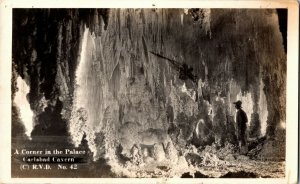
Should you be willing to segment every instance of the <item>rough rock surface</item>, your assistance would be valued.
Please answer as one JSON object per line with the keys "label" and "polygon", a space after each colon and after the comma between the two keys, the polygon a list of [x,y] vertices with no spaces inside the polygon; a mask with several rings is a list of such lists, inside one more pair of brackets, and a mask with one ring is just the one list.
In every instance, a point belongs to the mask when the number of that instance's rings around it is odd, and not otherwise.
{"label": "rough rock surface", "polygon": [[[249,118],[249,137],[256,138],[266,135],[267,141],[260,144],[262,148],[254,152],[251,158],[259,158],[274,161],[284,159],[285,131],[285,114],[286,58],[276,10],[228,9],[195,10],[171,9],[86,9],[82,10],[68,9],[33,10],[15,9],[13,31],[13,62],[14,66],[13,89],[16,76],[21,76],[31,88],[28,97],[31,109],[35,114],[33,131],[31,133],[32,141],[38,141],[41,136],[61,136],[66,144],[79,147],[84,139],[95,162],[105,160],[104,168],[107,161],[112,172],[120,176],[138,177],[171,176],[180,176],[185,168],[196,172],[198,165],[203,165],[204,175],[218,177],[235,168],[232,172],[238,168],[257,173],[256,163],[268,173],[274,171],[262,161],[248,160],[248,156],[235,156],[236,138],[234,128],[234,117],[235,111],[232,102],[238,99],[243,99],[243,107]],[[161,54],[193,68],[193,73],[198,77],[196,82],[180,79],[180,74],[171,63],[150,53],[149,51]],[[13,130],[13,135],[17,137],[24,136],[24,128],[20,119],[16,118],[18,114],[17,107],[13,106],[13,122],[17,128]],[[142,163],[138,160],[143,157],[147,158],[147,154],[156,155],[153,162]],[[134,154],[137,159],[121,154],[118,149]],[[283,170],[280,166],[277,171],[271,177],[282,176]],[[137,145],[137,150],[132,150],[128,142],[132,142]],[[137,161],[139,165],[124,161],[129,158]],[[155,148],[141,148],[141,144],[149,144]],[[152,170],[163,166],[173,169]],[[173,164],[181,164],[182,168],[172,168]],[[269,163],[282,166],[283,162]],[[279,153],[273,158],[274,151]]]}

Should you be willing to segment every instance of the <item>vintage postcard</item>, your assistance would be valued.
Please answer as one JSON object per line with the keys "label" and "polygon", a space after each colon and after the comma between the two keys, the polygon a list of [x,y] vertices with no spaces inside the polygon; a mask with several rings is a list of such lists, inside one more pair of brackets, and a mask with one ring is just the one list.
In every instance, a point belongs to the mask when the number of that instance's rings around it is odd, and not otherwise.
{"label": "vintage postcard", "polygon": [[1,105],[2,113],[1,132],[3,136],[1,159],[0,183],[85,183],[89,182],[106,183],[235,183],[239,182],[266,183],[295,183],[297,179],[298,119],[298,5],[296,1],[227,1],[198,2],[190,1],[152,1],[140,1],[146,4],[130,1],[126,4],[106,3],[59,1],[48,3],[12,1],[1,1],[1,79]]}

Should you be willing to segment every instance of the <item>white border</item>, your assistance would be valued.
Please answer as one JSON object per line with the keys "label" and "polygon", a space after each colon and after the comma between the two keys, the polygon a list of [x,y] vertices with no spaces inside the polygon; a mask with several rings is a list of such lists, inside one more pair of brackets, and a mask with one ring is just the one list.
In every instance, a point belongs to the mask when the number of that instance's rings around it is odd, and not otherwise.
{"label": "white border", "polygon": [[[298,74],[299,22],[299,9],[297,1],[278,0],[260,1],[247,0],[242,1],[208,0],[201,1],[191,0],[134,0],[123,0],[119,1],[113,0],[108,1],[98,0],[88,0],[83,1],[75,0],[51,0],[47,1],[35,0],[0,0],[0,95],[0,133],[1,137],[0,146],[0,183],[122,183],[217,183],[260,183],[297,183],[298,145]],[[148,179],[121,179],[79,178],[45,178],[41,179],[11,178],[11,99],[11,83],[11,67],[12,25],[12,8],[50,8],[55,8],[147,8],[191,8],[195,7],[208,8],[288,8],[288,15],[287,76],[287,116],[286,131],[287,135],[286,156],[286,179],[176,179],[172,178]]]}

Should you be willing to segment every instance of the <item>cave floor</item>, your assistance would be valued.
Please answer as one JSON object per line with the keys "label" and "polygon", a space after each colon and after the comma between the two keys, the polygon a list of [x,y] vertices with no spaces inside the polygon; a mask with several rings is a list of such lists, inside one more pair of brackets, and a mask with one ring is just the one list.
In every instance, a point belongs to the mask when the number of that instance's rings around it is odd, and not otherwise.
{"label": "cave floor", "polygon": [[214,166],[203,166],[198,170],[203,174],[212,177],[220,177],[230,172],[233,173],[237,173],[243,171],[247,173],[252,173],[257,176],[255,177],[262,178],[283,178],[285,175],[285,162],[264,161],[252,160],[237,160],[233,161],[229,161],[231,162],[226,161],[222,163],[218,164]]}
{"label": "cave floor", "polygon": [[[229,161],[219,160],[212,163],[212,162],[206,165],[202,164],[195,166],[189,164],[187,165],[179,165],[181,164],[174,165],[174,163],[168,163],[165,161],[157,163],[150,163],[141,165],[138,167],[128,167],[130,173],[136,173],[135,177],[150,177],[154,178],[165,177],[182,177],[184,173],[189,173],[190,177],[209,178],[229,177],[236,178],[285,178],[285,161],[270,161],[252,160],[242,156],[243,157],[238,159]],[[196,174],[193,173],[198,173],[198,175]]]}

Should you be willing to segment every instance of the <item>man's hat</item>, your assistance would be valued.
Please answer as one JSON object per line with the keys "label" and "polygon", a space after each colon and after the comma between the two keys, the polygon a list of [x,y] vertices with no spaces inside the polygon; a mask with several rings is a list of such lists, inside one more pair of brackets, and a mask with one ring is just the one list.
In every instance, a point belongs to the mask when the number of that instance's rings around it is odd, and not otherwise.
{"label": "man's hat", "polygon": [[235,104],[239,106],[243,105],[241,104],[243,103],[239,100],[233,103],[234,104]]}

